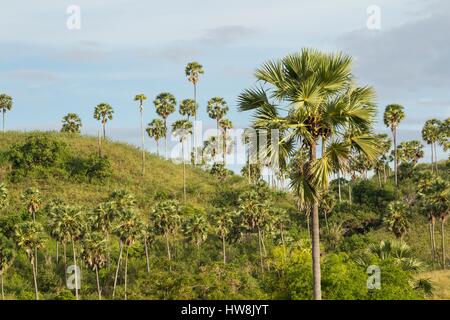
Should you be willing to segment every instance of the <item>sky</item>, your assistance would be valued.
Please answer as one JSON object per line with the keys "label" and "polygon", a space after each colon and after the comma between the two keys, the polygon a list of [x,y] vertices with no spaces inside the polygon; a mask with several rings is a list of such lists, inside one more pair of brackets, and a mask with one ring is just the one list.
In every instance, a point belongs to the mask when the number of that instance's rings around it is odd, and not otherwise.
{"label": "sky", "polygon": [[[150,122],[156,115],[152,102],[157,93],[169,91],[179,100],[192,97],[192,87],[183,74],[187,62],[197,60],[205,67],[205,74],[201,77],[198,92],[200,106],[199,119],[204,122],[204,127],[213,127],[215,122],[206,116],[206,101],[215,96],[224,97],[230,106],[229,117],[237,128],[247,127],[250,115],[238,113],[236,104],[237,96],[255,83],[254,70],[267,60],[279,58],[308,46],[327,51],[342,51],[354,57],[354,73],[359,84],[373,86],[377,92],[378,114],[377,132],[389,132],[381,120],[384,107],[391,102],[404,105],[407,116],[398,131],[399,140],[421,139],[420,130],[428,118],[444,119],[450,115],[450,4],[447,0],[317,0],[313,1],[297,0],[190,0],[143,1],[133,0],[20,0],[10,1],[2,0],[2,15],[0,22],[0,90],[14,97],[14,110],[7,114],[7,128],[12,130],[59,129],[63,115],[72,112],[79,114],[83,122],[82,133],[97,135],[101,125],[93,118],[93,109],[98,103],[107,102],[115,109],[114,120],[107,124],[107,134],[113,139],[139,145],[139,110],[133,99],[135,94],[143,92],[149,97],[145,111],[145,121]],[[80,29],[68,29],[67,22],[72,16],[66,11],[72,4],[80,8]],[[147,140],[147,149],[155,150],[155,142]],[[425,147],[425,157],[429,162],[430,150]],[[449,156],[439,149],[439,159]],[[173,115],[171,121],[181,117]]]}

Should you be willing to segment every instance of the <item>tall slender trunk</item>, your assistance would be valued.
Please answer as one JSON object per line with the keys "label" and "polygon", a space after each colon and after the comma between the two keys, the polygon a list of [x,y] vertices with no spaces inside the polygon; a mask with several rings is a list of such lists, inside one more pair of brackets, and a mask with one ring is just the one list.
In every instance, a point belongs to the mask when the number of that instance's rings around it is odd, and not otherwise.
{"label": "tall slender trunk", "polygon": [[59,243],[60,242],[56,241],[56,264],[58,264],[59,260]]}
{"label": "tall slender trunk", "polygon": [[6,109],[3,109],[3,113],[2,111],[3,115],[3,134],[5,131],[5,117]]}
{"label": "tall slender trunk", "polygon": [[197,92],[196,83],[194,83],[194,99],[195,107],[194,122],[193,135],[194,133],[193,142],[193,149],[192,147],[194,154],[194,165],[197,165],[197,154],[196,149],[197,145],[196,136],[196,130],[197,112]]}
{"label": "tall slender trunk", "polygon": [[164,118],[164,122],[165,132],[164,136],[165,144],[165,157],[166,161],[168,159],[167,142],[167,118]]}
{"label": "tall slender trunk", "polygon": [[64,269],[65,281],[67,278],[67,256],[66,243],[64,240],[63,245],[63,255]]}
{"label": "tall slender trunk", "polygon": [[247,145],[247,156],[248,172],[248,179],[250,185],[251,183],[251,174],[250,157],[250,147],[248,143]]}
{"label": "tall slender trunk", "polygon": [[431,255],[434,263],[435,257],[435,249],[433,243],[433,226],[430,218],[429,227],[430,244],[431,250]]}
{"label": "tall slender trunk", "polygon": [[128,276],[127,278],[128,268],[128,263],[129,249],[129,245],[127,245],[126,253],[125,264],[125,275],[124,284],[125,286],[124,299],[127,300],[127,284]]}
{"label": "tall slender trunk", "polygon": [[262,273],[264,273],[263,257],[262,248],[262,243],[260,227],[258,225],[258,236],[259,248],[260,258],[260,262]]}
{"label": "tall slender trunk", "polygon": [[227,145],[226,140],[227,134],[225,129],[224,128],[223,135],[223,164],[225,167],[226,163],[226,154],[227,150],[226,149]]}
{"label": "tall slender trunk", "polygon": [[146,261],[147,273],[150,273],[150,269],[149,254],[148,250],[147,237],[145,237],[144,242],[145,253],[146,257]]}
{"label": "tall slender trunk", "polygon": [[98,295],[98,299],[101,300],[102,300],[101,290],[100,286],[99,277],[98,266],[95,266],[96,278],[97,287]]}
{"label": "tall slender trunk", "polygon": [[349,203],[352,204],[352,194],[351,181],[349,181],[348,187],[349,199]]}
{"label": "tall slender trunk", "polygon": [[431,171],[434,172],[434,154],[433,143],[430,144],[431,152]]}
{"label": "tall slender trunk", "polygon": [[39,300],[38,288],[37,281],[37,269],[35,267],[35,261],[34,257],[31,257],[31,261],[32,267],[33,276],[35,292],[35,299],[38,300]]}
{"label": "tall slender trunk", "polygon": [[338,194],[339,202],[343,201],[342,200],[341,191],[341,184],[340,171],[339,169],[337,173],[338,181]]}
{"label": "tall slender trunk", "polygon": [[384,163],[383,166],[383,172],[384,180],[384,184],[386,184],[387,180],[386,167],[386,163]]}
{"label": "tall slender trunk", "polygon": [[159,149],[159,141],[160,140],[156,139],[157,151],[157,156],[159,157],[160,156]]}
{"label": "tall slender trunk", "polygon": [[397,141],[396,132],[396,128],[393,129],[393,133],[394,151],[394,167],[395,181],[395,185],[398,186],[398,177],[397,168],[398,164],[397,153]]}
{"label": "tall slender trunk", "polygon": [[436,146],[436,142],[434,143],[434,147],[435,163],[435,167],[436,173],[439,171],[438,166],[437,149]]}
{"label": "tall slender trunk", "polygon": [[1,290],[2,300],[5,300],[4,289],[4,283],[3,272],[4,271],[0,272],[0,278]]}
{"label": "tall slender trunk", "polygon": [[142,150],[142,175],[146,174],[145,173],[145,146],[144,129],[143,110],[142,101],[141,103],[140,109],[141,121],[141,134],[142,142],[141,140]]}
{"label": "tall slender trunk", "polygon": [[[311,214],[312,216],[312,256],[313,264],[312,268],[313,276],[313,296],[315,300],[321,300],[322,297],[321,292],[321,282],[320,249],[320,238],[319,215],[319,205],[317,200],[315,200],[312,206]],[[316,143],[315,141],[311,143],[310,150],[310,160],[312,164],[316,159]]]}
{"label": "tall slender trunk", "polygon": [[226,250],[225,239],[225,235],[222,235],[222,242],[223,258],[223,263],[226,264]]}
{"label": "tall slender trunk", "polygon": [[441,241],[442,259],[443,269],[446,269],[446,260],[445,243],[445,227],[444,229],[445,219],[443,218],[441,218]]}
{"label": "tall slender trunk", "polygon": [[78,286],[78,282],[79,276],[77,266],[76,253],[74,241],[73,236],[71,240],[72,244],[73,256],[73,260],[75,268],[75,286],[76,300],[79,300],[79,295],[78,290],[79,290]]}
{"label": "tall slender trunk", "polygon": [[102,122],[103,132],[103,137],[105,141],[106,138],[106,122]]}
{"label": "tall slender trunk", "polygon": [[184,157],[185,156],[184,151],[184,139],[182,139],[182,152],[183,170],[183,195],[185,205],[187,201],[186,190],[186,165]]}
{"label": "tall slender trunk", "polygon": [[167,250],[168,260],[171,261],[171,254],[169,241],[169,237],[167,233],[165,235],[166,240],[166,244]]}
{"label": "tall slender trunk", "polygon": [[437,253],[436,247],[435,230],[435,219],[433,216],[432,225],[432,236],[433,248],[433,252],[434,256],[433,257],[433,261],[437,260],[436,259]]}
{"label": "tall slender trunk", "polygon": [[98,151],[99,157],[102,157],[102,145],[100,132],[98,132]]}
{"label": "tall slender trunk", "polygon": [[123,244],[121,240],[119,243],[120,249],[119,254],[116,271],[114,282],[112,298],[114,299],[115,295],[116,288],[117,284],[118,275],[120,267],[120,265],[122,257],[123,249]]}

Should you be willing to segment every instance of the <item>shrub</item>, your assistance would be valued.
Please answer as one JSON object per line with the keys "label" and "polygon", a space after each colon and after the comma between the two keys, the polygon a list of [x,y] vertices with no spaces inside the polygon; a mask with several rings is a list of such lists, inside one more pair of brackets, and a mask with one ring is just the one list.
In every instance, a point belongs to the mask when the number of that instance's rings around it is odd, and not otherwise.
{"label": "shrub", "polygon": [[109,160],[106,156],[91,155],[91,157],[87,160],[86,167],[86,176],[91,183],[93,179],[94,180],[102,181],[111,176],[111,164]]}

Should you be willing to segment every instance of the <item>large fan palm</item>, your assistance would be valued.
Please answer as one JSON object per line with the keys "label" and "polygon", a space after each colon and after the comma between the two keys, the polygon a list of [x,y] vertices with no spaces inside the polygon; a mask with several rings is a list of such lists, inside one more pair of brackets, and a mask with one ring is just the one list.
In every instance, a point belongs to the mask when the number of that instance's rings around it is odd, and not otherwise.
{"label": "large fan palm", "polygon": [[233,225],[233,212],[225,208],[218,208],[214,214],[214,227],[218,236],[219,236],[222,242],[223,263],[226,264],[227,259],[226,250],[226,237],[230,232]]}
{"label": "large fan palm", "polygon": [[[347,161],[352,150],[364,153],[372,160],[377,154],[373,138],[370,132],[375,112],[374,93],[371,87],[353,87],[351,67],[352,58],[342,54],[327,54],[311,49],[304,49],[302,52],[290,55],[281,60],[266,62],[255,74],[262,87],[244,91],[239,98],[240,111],[254,111],[254,126],[279,129],[282,139],[278,146],[280,157],[293,156],[295,149],[308,148],[308,162],[299,164],[298,169],[291,178],[291,186],[303,202],[309,204],[312,209],[313,231],[313,248],[312,253],[313,259],[314,299],[321,299],[320,270],[320,251],[318,202],[320,196],[328,187],[330,174],[336,169],[332,159],[340,159],[340,163]],[[323,145],[322,157],[317,159],[317,147],[320,141]],[[344,139],[345,133],[350,130],[352,134]]]}
{"label": "large fan palm", "polygon": [[0,94],[0,110],[2,111],[3,121],[3,133],[5,130],[5,118],[6,112],[11,110],[13,106],[13,98],[5,94]]}
{"label": "large fan palm", "polygon": [[425,122],[424,126],[421,131],[423,140],[428,144],[430,145],[431,149],[431,155],[432,171],[434,171],[437,167],[437,163],[436,144],[439,138],[441,123],[439,120],[435,119],[430,119]]}
{"label": "large fan palm", "polygon": [[389,214],[384,220],[387,225],[389,230],[393,232],[395,236],[401,240],[403,240],[404,235],[409,231],[410,225],[407,215],[408,208],[403,202],[399,201],[393,201],[388,206],[388,212]]}
{"label": "large fan palm", "polygon": [[207,106],[207,112],[210,118],[216,120],[216,124],[217,134],[219,133],[219,126],[220,121],[227,113],[229,109],[229,108],[226,102],[223,98],[219,97],[214,97],[209,100]]}
{"label": "large fan palm", "polygon": [[175,96],[170,93],[164,92],[158,95],[153,102],[156,109],[157,114],[163,119],[164,123],[165,132],[164,136],[165,140],[165,158],[168,159],[167,148],[167,118],[176,110],[176,106],[177,102]]}
{"label": "large fan palm", "polygon": [[139,102],[139,108],[141,119],[141,134],[142,162],[142,175],[146,174],[145,173],[145,148],[144,129],[144,124],[143,115],[144,107],[144,103],[147,99],[147,98],[143,93],[135,95],[134,100]]}
{"label": "large fan palm", "polygon": [[100,103],[95,107],[94,114],[94,119],[101,121],[103,132],[103,138],[106,139],[106,124],[108,121],[113,119],[114,110],[113,110],[112,106],[106,103]]}
{"label": "large fan palm", "polygon": [[391,129],[392,134],[393,138],[394,150],[394,164],[395,184],[398,185],[398,166],[397,143],[397,129],[400,123],[405,117],[404,109],[402,105],[396,104],[391,104],[386,107],[384,114],[384,124]]}
{"label": "large fan palm", "polygon": [[154,138],[156,142],[157,148],[157,154],[159,157],[159,140],[164,137],[165,137],[166,133],[166,130],[165,125],[163,120],[159,119],[153,119],[148,125],[146,130],[149,137]]}
{"label": "large fan palm", "polygon": [[100,282],[99,279],[99,270],[105,266],[107,261],[107,248],[106,241],[101,233],[88,232],[82,241],[82,250],[81,255],[84,261],[89,268],[95,271],[96,275],[96,282],[97,286],[98,298],[100,300],[102,299]]}
{"label": "large fan palm", "polygon": [[170,261],[172,257],[170,247],[170,242],[172,237],[174,237],[178,230],[180,225],[180,207],[178,201],[172,200],[168,200],[157,203],[151,213],[150,217],[154,224],[155,232],[160,235],[164,236],[166,243],[167,252],[168,260]]}
{"label": "large fan palm", "polygon": [[80,133],[80,130],[82,126],[82,123],[80,118],[77,114],[73,113],[69,113],[65,116],[64,116],[62,121],[63,125],[61,131],[61,132],[76,133]]}

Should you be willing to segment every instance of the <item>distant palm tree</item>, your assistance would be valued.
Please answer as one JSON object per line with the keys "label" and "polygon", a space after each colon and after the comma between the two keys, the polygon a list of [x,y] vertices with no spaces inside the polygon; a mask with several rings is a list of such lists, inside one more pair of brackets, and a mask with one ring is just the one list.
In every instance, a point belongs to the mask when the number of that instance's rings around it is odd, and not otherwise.
{"label": "distant palm tree", "polygon": [[425,142],[430,145],[431,149],[431,167],[432,171],[437,170],[437,159],[436,144],[439,138],[441,123],[439,120],[435,119],[431,119],[426,121],[423,128],[421,132],[422,133],[422,137]]}
{"label": "distant palm tree", "polygon": [[22,196],[22,200],[23,200],[27,208],[27,211],[32,215],[33,221],[36,221],[36,214],[40,207],[42,201],[39,190],[36,188],[29,188],[27,189],[26,189]]}
{"label": "distant palm tree", "polygon": [[424,155],[423,146],[420,142],[416,140],[411,140],[413,141],[405,141],[401,143],[400,144],[397,149],[398,157],[399,160],[403,162],[410,163],[414,168],[418,162]]}
{"label": "distant palm tree", "polygon": [[219,125],[220,121],[227,113],[229,109],[229,108],[226,102],[223,98],[219,97],[214,97],[208,101],[207,108],[207,112],[210,118],[216,120],[216,124],[217,134],[219,133]]}
{"label": "distant palm tree", "polygon": [[153,102],[156,109],[157,114],[163,118],[165,131],[164,133],[165,143],[165,158],[168,159],[167,146],[167,118],[175,111],[177,103],[175,96],[170,93],[164,92],[158,95]]}
{"label": "distant palm tree", "polygon": [[150,267],[149,250],[149,246],[154,242],[155,238],[154,231],[153,222],[147,224],[143,224],[141,230],[141,238],[143,239],[146,261],[147,273],[150,273]]}
{"label": "distant palm tree", "polygon": [[198,105],[197,104],[194,100],[190,99],[185,99],[180,102],[180,104],[179,111],[181,115],[186,116],[187,116],[187,120],[190,120],[190,117],[194,116],[195,118],[198,109]]}
{"label": "distant palm tree", "polygon": [[166,129],[163,120],[159,119],[153,119],[148,125],[146,130],[149,137],[154,138],[156,142],[157,146],[157,154],[159,157],[159,140],[164,137],[166,133]]}
{"label": "distant palm tree", "polygon": [[102,299],[101,288],[99,278],[99,270],[105,266],[107,261],[107,250],[106,241],[101,233],[89,232],[83,237],[82,244],[82,250],[81,255],[86,265],[96,273],[96,282],[97,286],[98,298],[100,300]]}
{"label": "distant palm tree", "polygon": [[113,118],[114,111],[112,107],[108,104],[106,103],[102,103],[98,105],[97,105],[94,111],[94,119],[101,121],[103,132],[103,138],[106,139],[106,124],[108,120],[112,120]]}
{"label": "distant palm tree", "polygon": [[193,127],[192,123],[188,120],[178,120],[172,124],[172,133],[180,138],[180,142],[182,145],[182,154],[181,158],[183,163],[183,188],[184,202],[186,203],[187,198],[186,195],[186,173],[185,148],[185,143],[187,139],[188,136],[192,134],[192,127]]}
{"label": "distant palm tree", "polygon": [[224,118],[219,121],[219,125],[222,131],[223,149],[223,156],[222,154],[223,159],[223,163],[225,166],[226,162],[226,156],[228,148],[227,147],[227,141],[228,137],[227,134],[228,130],[233,128],[233,124],[232,123],[229,119],[224,119]]}
{"label": "distant palm tree", "polygon": [[37,276],[38,271],[35,262],[35,254],[38,250],[44,246],[44,242],[43,229],[42,225],[36,222],[24,222],[17,225],[15,229],[15,237],[17,245],[21,248],[25,250],[30,261],[32,268],[34,283],[35,292],[35,296],[36,300],[39,300],[39,296],[37,280],[38,274]]}
{"label": "distant palm tree", "polygon": [[[204,74],[204,70],[202,65],[195,61],[193,62],[188,63],[185,69],[185,74],[189,82],[193,84],[194,93],[193,97],[195,104],[196,107],[198,107],[197,98],[197,87],[200,77],[200,75]],[[193,149],[197,148],[196,138],[195,125],[194,127],[194,142]],[[193,113],[194,119],[194,124],[197,120],[197,112]],[[194,164],[197,164],[197,156],[195,152],[194,155]]]}
{"label": "distant palm tree", "polygon": [[450,117],[441,122],[439,138],[438,142],[442,147],[445,152],[449,150],[450,148]]}
{"label": "distant palm tree", "polygon": [[2,299],[3,300],[5,299],[4,288],[4,275],[13,262],[16,254],[13,241],[12,241],[4,236],[5,235],[0,234],[0,283]]}
{"label": "distant palm tree", "polygon": [[224,208],[220,208],[215,211],[214,216],[214,227],[218,236],[219,236],[222,242],[223,262],[225,265],[227,260],[226,249],[226,237],[230,232],[233,225],[233,212]]}
{"label": "distant palm tree", "polygon": [[68,113],[67,115],[63,117],[63,125],[61,131],[61,132],[74,133],[80,133],[80,130],[82,126],[82,123],[80,118],[77,114],[73,113]]}
{"label": "distant palm tree", "polygon": [[206,217],[204,213],[200,212],[195,212],[192,216],[188,217],[185,226],[185,233],[187,237],[197,248],[197,252],[199,252],[200,246],[207,239],[209,226]]}
{"label": "distant palm tree", "polygon": [[405,117],[404,109],[402,105],[396,104],[391,104],[386,107],[384,114],[384,122],[386,126],[390,128],[393,136],[394,152],[394,167],[395,181],[396,187],[398,184],[398,166],[397,143],[397,129],[400,123]]}
{"label": "distant palm tree", "polygon": [[0,183],[0,210],[1,210],[6,207],[6,206],[8,202],[8,197],[9,195],[8,190],[5,184],[4,183]]}
{"label": "distant palm tree", "polygon": [[62,200],[56,199],[50,202],[46,207],[47,219],[47,227],[49,235],[56,241],[56,262],[59,263],[59,244],[62,244],[63,248],[63,252],[64,272],[66,272],[67,266],[67,256],[66,245],[70,240],[67,234],[64,233],[63,222],[64,224],[63,218],[65,210],[66,205]]}
{"label": "distant palm tree", "polygon": [[173,238],[177,232],[180,226],[180,206],[177,200],[165,200],[156,204],[151,212],[151,220],[154,221],[155,232],[165,237],[166,243],[168,260],[170,261],[172,258],[170,247],[171,238]]}
{"label": "distant palm tree", "polygon": [[143,114],[144,108],[143,104],[146,99],[147,101],[147,97],[143,94],[137,94],[139,95],[135,95],[134,101],[139,101],[139,107],[141,119],[141,138],[142,158],[142,175],[146,174],[145,173],[145,149],[144,130],[144,125]]}
{"label": "distant palm tree", "polygon": [[399,201],[393,201],[388,206],[388,212],[389,214],[384,220],[387,225],[389,230],[393,232],[395,236],[401,240],[403,240],[404,235],[409,231],[410,225],[407,215],[408,208],[403,202]]}
{"label": "distant palm tree", "polygon": [[6,112],[11,110],[13,106],[13,98],[5,94],[0,94],[0,110],[2,111],[3,117],[3,132],[5,132],[5,116]]}

